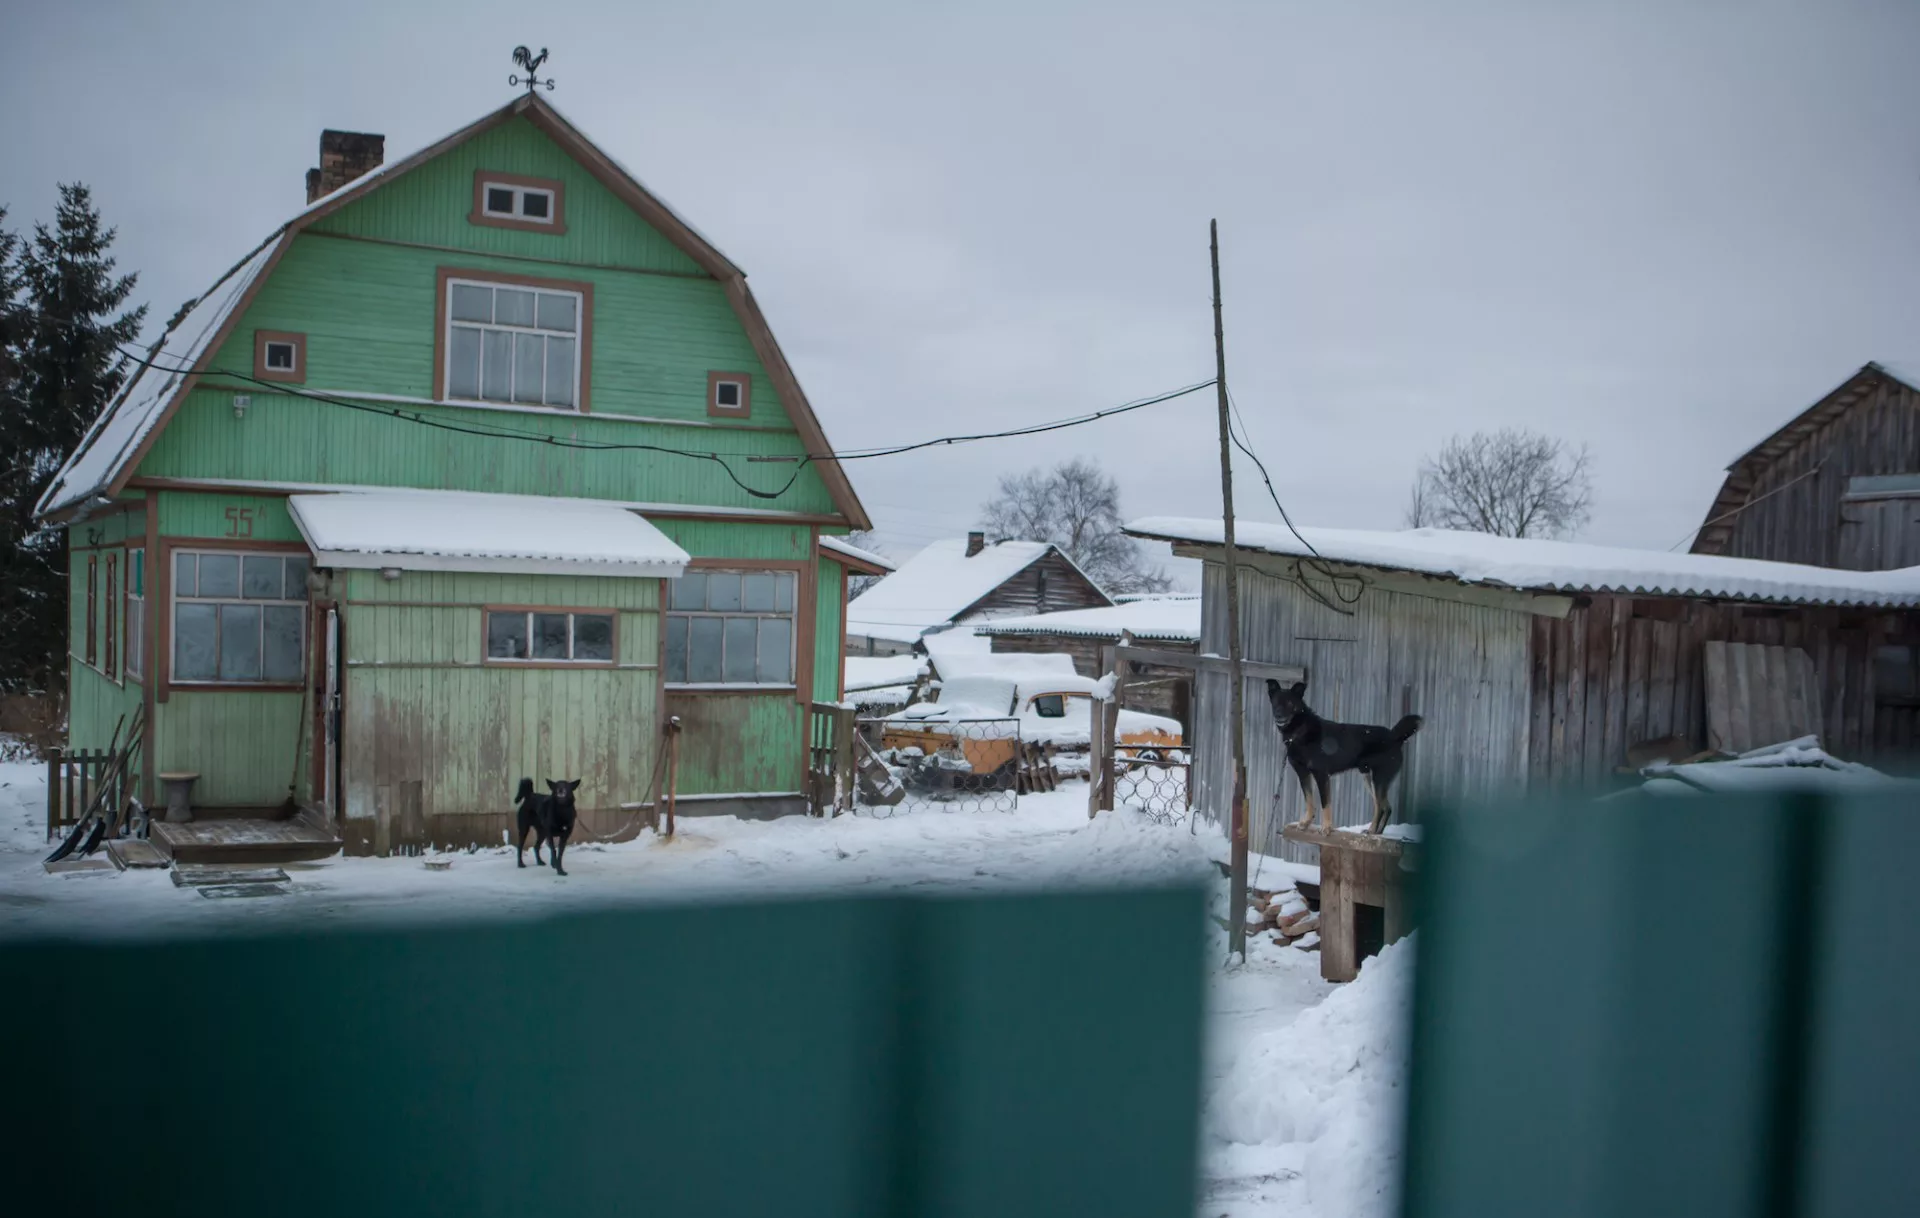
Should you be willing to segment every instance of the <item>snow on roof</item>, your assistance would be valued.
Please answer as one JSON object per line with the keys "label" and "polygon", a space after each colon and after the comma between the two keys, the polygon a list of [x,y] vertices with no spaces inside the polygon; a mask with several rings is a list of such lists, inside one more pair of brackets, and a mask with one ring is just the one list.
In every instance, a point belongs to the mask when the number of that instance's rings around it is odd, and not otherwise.
{"label": "snow on roof", "polygon": [[1045,542],[1005,541],[985,547],[980,553],[968,557],[965,537],[933,542],[849,603],[847,629],[850,634],[908,641],[918,638],[928,628],[952,621],[985,596],[1053,549]]}
{"label": "snow on roof", "polygon": [[1073,658],[1065,653],[999,653],[954,651],[933,654],[933,668],[943,681],[981,676],[993,676],[1016,680],[1039,678],[1072,678],[1076,672]]}
{"label": "snow on roof", "polygon": [[139,447],[158,422],[168,400],[187,373],[177,370],[195,367],[240,300],[271,261],[285,237],[276,232],[207,291],[177,323],[164,333],[158,347],[144,355],[147,364],[131,368],[129,381],[113,405],[103,411],[53,479],[37,507],[38,515],[73,507],[106,488],[126,457]]}
{"label": "snow on roof", "polygon": [[842,537],[831,535],[821,535],[818,540],[822,548],[877,566],[891,572],[897,569],[897,565],[878,553],[852,545]]}
{"label": "snow on roof", "polygon": [[1116,639],[1125,631],[1140,639],[1198,642],[1201,632],[1201,597],[1195,595],[1136,599],[1118,605],[992,620],[974,625],[975,632],[984,635],[1044,635],[1049,634]]}
{"label": "snow on roof", "polygon": [[687,553],[648,521],[633,512],[591,501],[521,495],[386,489],[374,491],[289,496],[289,512],[315,555],[315,565],[357,569],[386,568],[538,574],[605,575],[661,578],[681,575],[690,559]]}
{"label": "snow on roof", "polygon": [[[1236,544],[1250,550],[1295,557],[1316,554],[1330,562],[1456,579],[1460,582],[1533,591],[1692,596],[1759,602],[1880,606],[1920,604],[1920,567],[1870,573],[1711,555],[1640,550],[1561,541],[1507,538],[1453,530],[1419,529],[1396,532],[1308,527],[1295,532],[1282,524],[1245,522],[1237,524]],[[1125,532],[1142,538],[1215,545],[1222,543],[1222,525],[1219,519],[1156,517],[1129,522]]]}
{"label": "snow on roof", "polygon": [[928,670],[926,657],[914,655],[877,657],[848,656],[843,660],[845,689],[849,693],[899,685],[910,685]]}

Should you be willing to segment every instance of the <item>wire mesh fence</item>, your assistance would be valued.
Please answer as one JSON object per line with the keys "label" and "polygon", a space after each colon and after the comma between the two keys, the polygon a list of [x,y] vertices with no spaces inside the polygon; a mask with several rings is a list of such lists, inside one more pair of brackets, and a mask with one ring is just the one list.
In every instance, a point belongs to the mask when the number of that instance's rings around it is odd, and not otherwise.
{"label": "wire mesh fence", "polygon": [[865,814],[885,817],[931,807],[946,811],[1014,811],[1025,752],[1018,718],[913,721],[870,719],[859,722],[856,791],[856,806]]}
{"label": "wire mesh fence", "polygon": [[1149,751],[1143,753],[1123,754],[1113,759],[1113,793],[1115,806],[1135,809],[1158,823],[1172,825],[1186,824],[1192,812],[1190,784],[1191,764],[1186,750]]}

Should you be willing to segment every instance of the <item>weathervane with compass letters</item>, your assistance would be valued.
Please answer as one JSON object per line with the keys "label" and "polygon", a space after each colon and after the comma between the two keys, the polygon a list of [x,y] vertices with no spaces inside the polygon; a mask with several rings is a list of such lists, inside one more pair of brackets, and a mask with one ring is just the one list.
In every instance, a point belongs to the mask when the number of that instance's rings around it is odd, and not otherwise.
{"label": "weathervane with compass letters", "polygon": [[509,75],[509,84],[515,86],[524,85],[530,94],[541,86],[551,92],[555,87],[553,78],[541,79],[536,73],[548,56],[548,49],[543,47],[537,55],[533,54],[527,46],[522,45],[515,48],[512,54],[513,61],[526,73],[524,77],[517,73]]}

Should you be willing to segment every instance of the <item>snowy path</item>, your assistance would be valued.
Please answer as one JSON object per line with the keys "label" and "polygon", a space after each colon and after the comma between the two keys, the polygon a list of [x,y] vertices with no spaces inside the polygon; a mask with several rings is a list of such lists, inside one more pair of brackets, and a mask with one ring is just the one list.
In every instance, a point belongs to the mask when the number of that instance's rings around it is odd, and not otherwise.
{"label": "snowy path", "polygon": [[[370,921],[512,916],[569,906],[716,896],[731,900],[824,890],[1116,884],[1213,871],[1200,838],[1125,813],[1086,820],[1084,786],[1022,799],[1014,813],[914,813],[889,819],[739,821],[727,818],[684,819],[673,843],[647,838],[617,846],[576,845],[568,852],[569,876],[516,867],[511,849],[451,854],[451,869],[430,872],[419,858],[338,858],[287,867],[293,890],[288,896],[242,901],[209,900],[174,886],[165,871],[93,872],[55,876],[44,874],[44,766],[0,763],[0,934],[158,935],[214,926],[331,925]],[[1394,1175],[1392,1098],[1401,1078],[1394,1018],[1405,987],[1409,954],[1396,947],[1350,987],[1332,987],[1319,980],[1315,956],[1253,939],[1248,962],[1213,974],[1208,1059],[1209,1130],[1199,1211],[1205,1218],[1359,1218],[1389,1212],[1382,1188]],[[1224,958],[1224,932],[1209,927],[1218,958]],[[1224,884],[1216,884],[1215,912],[1225,913]]]}

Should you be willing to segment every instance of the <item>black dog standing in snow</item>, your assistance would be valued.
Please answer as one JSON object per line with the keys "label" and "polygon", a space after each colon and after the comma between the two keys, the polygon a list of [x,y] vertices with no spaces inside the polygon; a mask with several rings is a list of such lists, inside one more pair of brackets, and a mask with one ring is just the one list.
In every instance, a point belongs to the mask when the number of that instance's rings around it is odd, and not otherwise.
{"label": "black dog standing in snow", "polygon": [[522,777],[514,801],[518,806],[518,835],[516,851],[519,866],[525,868],[523,853],[529,829],[537,833],[534,850],[537,865],[546,865],[540,856],[540,845],[551,842],[552,868],[556,875],[566,876],[562,863],[563,853],[576,821],[575,793],[582,780],[562,781],[548,780],[549,794],[535,794],[533,779]]}
{"label": "black dog standing in snow", "polygon": [[1376,812],[1368,832],[1378,835],[1386,826],[1392,813],[1387,790],[1404,765],[1404,743],[1420,729],[1424,721],[1420,715],[1407,714],[1392,728],[1325,721],[1305,704],[1305,681],[1283,688],[1276,679],[1265,682],[1275,721],[1286,746],[1288,762],[1296,774],[1306,799],[1306,813],[1297,824],[1307,826],[1318,810],[1322,830],[1331,830],[1330,775],[1356,769],[1367,777]]}

